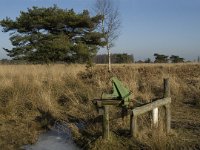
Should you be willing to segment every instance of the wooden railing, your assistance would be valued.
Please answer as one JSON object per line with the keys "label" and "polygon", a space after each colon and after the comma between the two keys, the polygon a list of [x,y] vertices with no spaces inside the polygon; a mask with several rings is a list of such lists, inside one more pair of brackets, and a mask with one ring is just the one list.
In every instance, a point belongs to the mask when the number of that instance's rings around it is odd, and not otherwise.
{"label": "wooden railing", "polygon": [[165,108],[165,112],[166,116],[165,120],[166,128],[166,133],[169,133],[171,128],[171,111],[170,107],[171,99],[170,94],[169,79],[164,79],[164,92],[163,97],[165,98],[157,100],[145,105],[138,107],[134,108],[131,113],[130,118],[130,131],[132,136],[137,137],[138,133],[137,122],[137,118],[138,116],[147,112],[152,111],[153,117],[153,126],[156,127],[158,126],[158,108],[164,106]]}
{"label": "wooden railing", "polygon": [[[165,122],[166,126],[166,133],[169,133],[171,128],[171,111],[170,107],[171,101],[170,92],[169,79],[164,79],[164,89],[163,98],[161,99],[159,99],[147,104],[145,104],[139,107],[137,107],[131,110],[130,109],[128,110],[130,117],[130,133],[133,137],[137,137],[138,133],[137,122],[137,118],[138,116],[147,112],[152,111],[153,119],[153,126],[156,127],[158,126],[158,108],[163,106],[165,108],[166,116]],[[100,115],[103,115],[103,121],[102,125],[103,133],[103,139],[107,139],[107,141],[110,137],[109,122],[109,107],[113,105],[118,106],[120,103],[120,101],[116,100],[102,100],[96,99],[98,100],[94,100],[94,102],[101,111]]]}

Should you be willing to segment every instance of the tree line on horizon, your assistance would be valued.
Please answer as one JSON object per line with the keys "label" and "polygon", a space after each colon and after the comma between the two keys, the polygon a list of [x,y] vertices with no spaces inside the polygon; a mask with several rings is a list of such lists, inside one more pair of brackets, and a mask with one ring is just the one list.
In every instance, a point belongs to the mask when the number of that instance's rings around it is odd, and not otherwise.
{"label": "tree line on horizon", "polygon": [[[113,53],[115,54],[111,54],[111,58],[110,56],[112,64],[128,63],[134,63],[134,57],[131,53],[130,55],[126,53]],[[98,54],[100,55],[96,55],[93,60],[95,62],[93,63],[100,64],[106,64],[108,61],[108,55],[106,54]]]}
{"label": "tree line on horizon", "polygon": [[[111,62],[114,63],[170,63],[168,62],[175,63],[184,63],[185,61],[185,59],[176,55],[167,56],[167,55],[155,53],[154,55],[155,59],[153,62],[150,58],[148,58],[143,61],[141,60],[135,61],[134,56],[133,54],[130,55],[126,53],[121,53],[123,54],[117,53],[113,53],[115,54],[111,54]],[[94,61],[94,62],[99,64],[103,64],[107,63],[108,57],[106,54],[103,54],[95,56]],[[200,62],[200,57],[197,58],[198,62]]]}
{"label": "tree line on horizon", "polygon": [[[112,54],[111,55],[111,62],[114,64],[122,64],[139,63],[178,63],[191,62],[193,61],[187,61],[183,58],[180,57],[176,55],[171,55],[170,57],[166,55],[156,53],[154,54],[155,60],[153,61],[149,58],[148,58],[144,60],[140,60],[136,61],[133,54],[121,53],[114,53]],[[108,55],[106,54],[99,54],[95,56],[94,56],[92,61],[96,64],[107,64],[108,60]],[[1,59],[0,62],[2,64],[35,64],[35,62],[28,62],[25,60],[17,60]],[[200,56],[197,56],[199,57],[195,60],[192,62],[197,62],[200,63]],[[57,61],[55,62],[52,63],[67,63],[69,62]]]}
{"label": "tree line on horizon", "polygon": [[[162,54],[154,53],[155,60],[153,61],[149,58],[148,58],[143,61],[142,60],[136,61],[139,63],[178,63],[191,62],[189,61],[185,61],[185,59],[177,55],[173,55],[169,56]],[[199,63],[200,61],[200,60],[198,61]]]}

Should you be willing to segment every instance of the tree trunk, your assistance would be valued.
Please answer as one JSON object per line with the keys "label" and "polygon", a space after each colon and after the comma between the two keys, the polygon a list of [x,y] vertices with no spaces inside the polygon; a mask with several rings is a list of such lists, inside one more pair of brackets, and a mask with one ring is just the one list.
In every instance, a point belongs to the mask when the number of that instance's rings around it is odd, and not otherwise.
{"label": "tree trunk", "polygon": [[107,46],[108,58],[108,71],[111,72],[111,57],[110,50]]}

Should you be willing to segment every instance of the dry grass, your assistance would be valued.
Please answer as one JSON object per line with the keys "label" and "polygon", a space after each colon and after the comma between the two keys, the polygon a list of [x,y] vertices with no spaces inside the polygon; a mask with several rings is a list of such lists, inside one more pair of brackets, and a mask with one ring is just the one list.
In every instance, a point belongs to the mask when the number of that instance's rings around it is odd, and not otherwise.
{"label": "dry grass", "polygon": [[[7,149],[17,149],[22,145],[29,143],[34,143],[37,139],[40,132],[44,129],[48,128],[53,124],[55,120],[66,120],[73,132],[74,140],[80,145],[86,149],[142,149],[173,149],[182,147],[193,148],[199,148],[200,146],[198,142],[200,138],[200,111],[199,107],[200,101],[200,64],[140,64],[128,65],[124,64],[122,65],[114,65],[112,73],[108,73],[105,65],[96,65],[91,71],[85,71],[85,65],[0,65],[0,148]],[[111,88],[109,78],[115,74],[123,83],[133,91],[135,100],[144,102],[148,102],[155,98],[163,97],[163,78],[169,77],[172,97],[172,122],[173,134],[169,136],[164,135],[162,123],[158,131],[151,130],[149,122],[151,118],[148,114],[143,116],[139,119],[140,129],[140,135],[138,139],[133,139],[128,136],[128,130],[129,122],[124,122],[120,119],[111,119],[112,140],[109,143],[101,139],[101,124],[91,100],[100,97],[102,91],[109,92]],[[85,128],[80,129],[75,125],[83,121]],[[114,108],[110,111],[115,112],[119,110]]]}

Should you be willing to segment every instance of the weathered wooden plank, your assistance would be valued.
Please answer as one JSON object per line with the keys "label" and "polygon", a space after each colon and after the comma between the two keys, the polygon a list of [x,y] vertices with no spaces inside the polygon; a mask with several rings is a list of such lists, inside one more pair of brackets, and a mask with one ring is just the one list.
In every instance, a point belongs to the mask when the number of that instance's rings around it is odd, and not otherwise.
{"label": "weathered wooden plank", "polygon": [[171,98],[169,97],[167,98],[165,98],[157,100],[145,105],[138,107],[137,107],[132,110],[135,115],[139,115],[152,110],[158,107],[171,103]]}
{"label": "weathered wooden plank", "polygon": [[112,99],[96,99],[92,101],[94,102],[93,103],[97,105],[99,107],[101,107],[105,105],[112,105],[116,106],[122,103],[121,102],[120,100]]}

